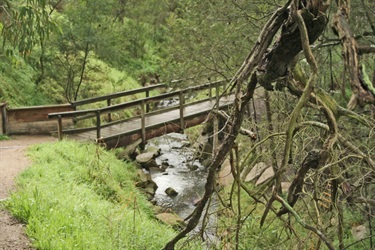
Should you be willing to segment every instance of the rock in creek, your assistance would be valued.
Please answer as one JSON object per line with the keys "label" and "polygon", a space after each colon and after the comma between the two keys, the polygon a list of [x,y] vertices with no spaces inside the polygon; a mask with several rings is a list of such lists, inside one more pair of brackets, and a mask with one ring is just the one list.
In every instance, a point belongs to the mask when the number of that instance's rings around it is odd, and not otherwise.
{"label": "rock in creek", "polygon": [[151,153],[153,154],[153,158],[154,158],[160,155],[161,151],[162,150],[158,147],[154,146],[148,146],[147,149],[147,153]]}
{"label": "rock in creek", "polygon": [[195,171],[195,170],[199,169],[199,165],[195,163],[188,163],[187,166],[191,171]]}
{"label": "rock in creek", "polygon": [[149,170],[151,168],[158,167],[158,166],[154,158],[155,158],[155,156],[153,152],[146,152],[148,153],[143,153],[139,155],[136,157],[136,161],[144,168],[147,170]]}
{"label": "rock in creek", "polygon": [[136,158],[136,156],[140,154],[139,145],[142,141],[141,139],[140,139],[124,148],[121,148],[116,151],[116,155],[118,159],[130,161],[134,161]]}
{"label": "rock in creek", "polygon": [[136,187],[141,188],[148,196],[149,200],[151,200],[153,198],[158,187],[156,183],[155,182],[151,180],[146,180],[148,181],[141,181],[137,183],[136,182]]}
{"label": "rock in creek", "polygon": [[166,194],[171,197],[174,197],[178,195],[178,192],[172,188],[170,187],[168,187],[165,191]]}

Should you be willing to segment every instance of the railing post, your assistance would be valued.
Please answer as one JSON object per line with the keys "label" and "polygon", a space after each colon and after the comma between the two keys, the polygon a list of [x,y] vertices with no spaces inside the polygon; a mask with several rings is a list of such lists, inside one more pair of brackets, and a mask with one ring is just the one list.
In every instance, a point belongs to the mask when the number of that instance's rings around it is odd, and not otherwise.
{"label": "railing post", "polygon": [[7,123],[6,120],[7,120],[6,105],[8,104],[4,103],[2,104],[0,104],[1,112],[1,123],[2,131],[0,131],[0,134],[5,134],[7,133],[7,129],[6,127]]}
{"label": "railing post", "polygon": [[[146,107],[146,112],[147,114],[150,110],[149,104],[147,102]],[[146,98],[150,97],[149,96],[149,90],[146,90],[145,94],[146,92]]]}
{"label": "railing post", "polygon": [[96,125],[97,139],[98,141],[101,137],[101,125],[100,112],[98,109],[96,112]]}
{"label": "railing post", "polygon": [[[72,120],[74,125],[77,125],[77,121],[76,117],[73,117]],[[77,107],[78,106],[73,106],[72,103],[69,104],[72,104],[70,105],[74,107],[73,108],[74,111],[77,111]]]}
{"label": "railing post", "polygon": [[61,142],[62,138],[63,135],[62,134],[62,116],[60,115],[58,115],[58,138]]}
{"label": "railing post", "polygon": [[180,91],[179,94],[179,105],[180,121],[180,128],[183,132],[185,126],[184,121],[184,113],[185,99],[183,92],[184,91]]}
{"label": "railing post", "polygon": [[[111,122],[112,120],[111,113],[108,113],[108,122]],[[107,99],[107,105],[108,107],[111,106],[111,99]]]}
{"label": "railing post", "polygon": [[142,144],[143,148],[146,144],[146,132],[145,115],[145,104],[144,100],[142,100],[141,105],[141,132]]}

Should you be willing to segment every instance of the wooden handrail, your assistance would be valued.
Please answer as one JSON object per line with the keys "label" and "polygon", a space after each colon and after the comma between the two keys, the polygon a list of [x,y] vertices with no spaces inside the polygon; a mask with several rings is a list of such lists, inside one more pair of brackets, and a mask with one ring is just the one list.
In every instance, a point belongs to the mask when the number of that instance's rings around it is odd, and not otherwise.
{"label": "wooden handrail", "polygon": [[[143,102],[147,104],[159,101],[180,95],[181,92],[184,93],[192,91],[198,91],[211,88],[211,87],[219,85],[223,85],[226,81],[219,81],[211,83],[192,87],[187,88],[183,90],[171,92],[152,97],[149,97],[136,100],[122,103],[106,107],[95,109],[82,110],[72,111],[53,113],[48,114],[49,119],[57,118],[59,114],[63,118],[73,118],[78,116],[82,116],[90,114],[95,115],[96,111],[100,111],[101,114],[105,114],[116,111],[132,107],[139,106]],[[93,116],[87,117],[92,118]]]}
{"label": "wooden handrail", "polygon": [[[140,107],[141,111],[142,130],[142,134],[145,134],[144,128],[145,124],[145,114],[148,113],[148,104],[152,103],[173,97],[178,96],[180,101],[179,103],[180,117],[180,125],[182,129],[184,126],[184,116],[183,112],[185,103],[185,99],[184,94],[186,93],[208,89],[210,89],[210,94],[213,87],[215,87],[215,91],[217,102],[219,97],[219,87],[227,82],[224,80],[220,80],[222,81],[218,81],[197,86],[190,87],[182,90],[175,91],[168,93],[158,95],[158,96],[142,98],[137,100],[122,103],[106,107],[96,109],[82,110],[70,111],[66,112],[52,113],[48,114],[48,118],[52,119],[57,117],[58,121],[58,125],[59,139],[62,139],[62,118],[72,118],[81,117],[81,119],[86,119],[96,117],[96,123],[97,139],[99,139],[101,134],[100,132],[101,126],[100,116],[104,114],[109,114],[115,111],[121,110],[133,107]],[[110,105],[110,98],[104,100],[103,98],[111,96],[111,98],[115,98],[113,96],[119,97],[120,93],[116,93],[111,95],[88,99],[80,101],[79,105],[87,104],[93,102],[93,100],[98,101],[106,100]],[[140,93],[137,91],[144,90],[142,91],[152,89],[155,85],[148,88],[142,88],[134,90],[133,93]],[[111,121],[111,117],[109,115],[109,121]],[[133,91],[125,91],[129,93]],[[212,97],[211,93],[209,97]],[[142,138],[144,140],[146,139]]]}
{"label": "wooden handrail", "polygon": [[109,100],[126,96],[133,95],[139,93],[146,93],[146,96],[148,91],[153,90],[159,88],[166,87],[166,85],[164,84],[157,84],[151,86],[139,88],[132,90],[124,91],[106,95],[92,98],[89,98],[77,101],[72,102],[71,105],[74,107],[80,106],[101,101]]}

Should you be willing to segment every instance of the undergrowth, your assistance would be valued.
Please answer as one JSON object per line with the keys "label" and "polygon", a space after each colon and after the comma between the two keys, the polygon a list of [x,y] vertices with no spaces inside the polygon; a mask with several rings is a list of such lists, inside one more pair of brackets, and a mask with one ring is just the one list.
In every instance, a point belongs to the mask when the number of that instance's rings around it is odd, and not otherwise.
{"label": "undergrowth", "polygon": [[0,141],[9,140],[10,140],[9,136],[1,134],[0,135]]}
{"label": "undergrowth", "polygon": [[144,196],[134,187],[135,173],[133,166],[129,163],[125,163],[116,159],[113,153],[104,150],[98,146],[68,141],[63,141],[55,143],[42,144],[32,147],[29,153],[35,164],[20,175],[17,180],[18,191],[12,194],[10,199],[6,204],[8,209],[18,218],[27,224],[26,234],[32,239],[34,247],[38,249],[161,249],[167,241],[171,239],[175,233],[170,227],[163,224],[154,219],[151,207]]}

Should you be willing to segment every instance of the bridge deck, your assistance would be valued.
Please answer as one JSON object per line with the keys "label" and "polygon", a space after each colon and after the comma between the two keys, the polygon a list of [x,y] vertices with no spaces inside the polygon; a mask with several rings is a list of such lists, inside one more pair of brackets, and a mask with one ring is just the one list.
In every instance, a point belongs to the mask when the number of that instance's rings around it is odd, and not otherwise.
{"label": "bridge deck", "polygon": [[[101,129],[101,138],[105,141],[114,138],[123,136],[127,134],[137,134],[141,133],[141,118],[137,117],[125,121],[119,124],[112,125]],[[161,128],[171,123],[175,123],[179,124],[180,118],[180,112],[177,106],[177,109],[162,111],[155,114],[151,113],[145,115],[145,126],[146,130],[150,129]],[[202,102],[188,105],[183,108],[184,118],[185,119],[193,118],[203,114],[207,114],[214,106],[216,102],[214,99]],[[96,130],[92,130],[75,134],[68,135],[68,138],[83,141],[91,141],[96,140]],[[219,102],[220,108],[226,107],[233,103],[233,95],[228,97],[222,97]]]}

